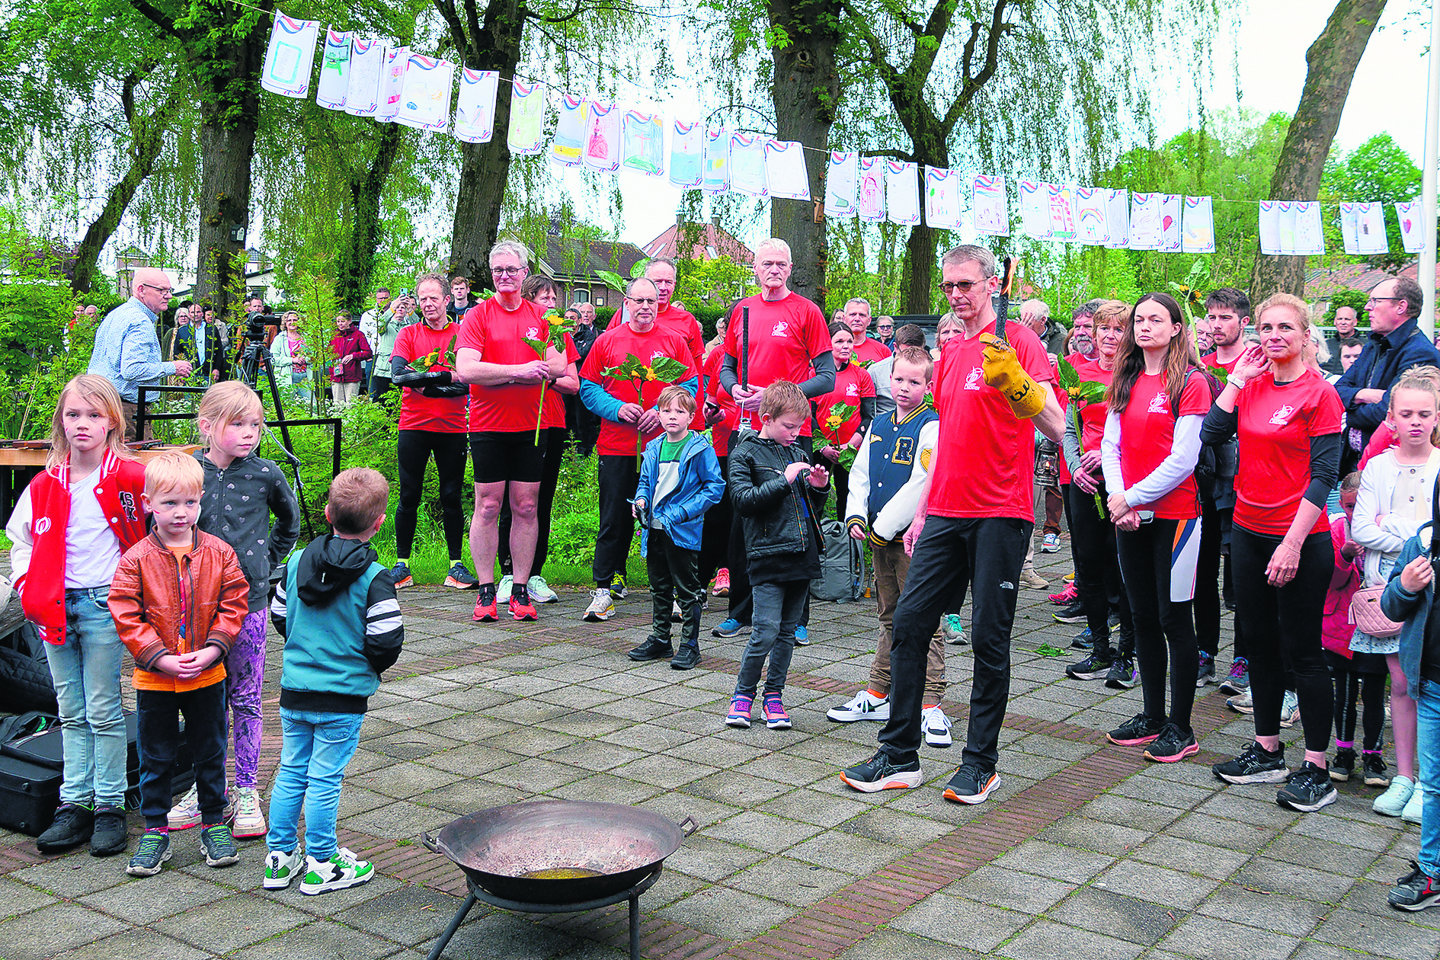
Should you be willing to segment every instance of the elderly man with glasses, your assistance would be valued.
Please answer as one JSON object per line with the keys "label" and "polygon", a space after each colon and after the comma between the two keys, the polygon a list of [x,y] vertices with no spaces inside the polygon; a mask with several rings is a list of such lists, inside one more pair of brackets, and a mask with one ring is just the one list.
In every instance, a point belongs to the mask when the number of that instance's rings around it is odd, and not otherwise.
{"label": "elderly man with glasses", "polygon": [[164,271],[152,268],[136,269],[132,284],[132,297],[108,314],[97,329],[94,348],[87,372],[104,376],[114,384],[120,394],[125,417],[125,440],[135,440],[139,385],[158,385],[165,376],[189,376],[193,367],[187,360],[163,361],[156,324],[158,317],[168,307],[173,287]]}

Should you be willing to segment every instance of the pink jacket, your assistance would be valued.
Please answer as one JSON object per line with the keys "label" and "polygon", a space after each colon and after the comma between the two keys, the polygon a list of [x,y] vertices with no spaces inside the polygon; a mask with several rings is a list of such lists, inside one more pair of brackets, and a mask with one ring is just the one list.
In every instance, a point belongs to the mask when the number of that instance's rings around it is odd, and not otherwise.
{"label": "pink jacket", "polygon": [[1334,563],[1330,584],[1326,594],[1322,627],[1322,646],[1349,659],[1353,656],[1348,645],[1356,628],[1349,615],[1351,599],[1363,582],[1363,551],[1353,560],[1345,560],[1341,551],[1348,538],[1347,520],[1343,515],[1334,519],[1330,528],[1333,549]]}

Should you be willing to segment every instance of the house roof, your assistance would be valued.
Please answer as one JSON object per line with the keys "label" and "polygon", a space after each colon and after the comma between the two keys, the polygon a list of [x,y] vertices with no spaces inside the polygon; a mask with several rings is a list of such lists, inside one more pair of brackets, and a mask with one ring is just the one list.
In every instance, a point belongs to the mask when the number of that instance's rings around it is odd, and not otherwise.
{"label": "house roof", "polygon": [[[1307,300],[1325,299],[1339,290],[1352,289],[1368,292],[1380,283],[1397,276],[1403,276],[1419,281],[1419,264],[1417,258],[1396,274],[1362,264],[1345,264],[1333,269],[1315,268],[1307,270],[1305,274],[1305,296]],[[1440,265],[1437,265],[1435,289],[1440,290]]]}
{"label": "house roof", "polygon": [[547,237],[543,254],[539,258],[541,268],[548,276],[582,280],[598,279],[596,271],[606,269],[627,278],[635,264],[647,258],[645,253],[638,247],[630,243],[569,238]]}
{"label": "house roof", "polygon": [[664,232],[642,247],[649,257],[667,257],[675,259],[710,260],[722,255],[727,256],[735,263],[749,265],[754,261],[754,252],[731,234],[712,222],[703,224],[685,225],[687,232],[692,226],[696,231],[696,238],[687,250],[681,250],[685,237],[679,224],[673,224]]}

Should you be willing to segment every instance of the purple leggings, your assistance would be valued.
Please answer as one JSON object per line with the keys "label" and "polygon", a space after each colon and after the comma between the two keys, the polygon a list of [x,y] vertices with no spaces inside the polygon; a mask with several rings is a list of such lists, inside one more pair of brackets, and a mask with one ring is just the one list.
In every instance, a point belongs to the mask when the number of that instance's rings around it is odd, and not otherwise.
{"label": "purple leggings", "polygon": [[227,684],[234,744],[235,787],[240,788],[256,788],[262,729],[261,695],[264,676],[267,610],[263,608],[247,615],[226,660]]}

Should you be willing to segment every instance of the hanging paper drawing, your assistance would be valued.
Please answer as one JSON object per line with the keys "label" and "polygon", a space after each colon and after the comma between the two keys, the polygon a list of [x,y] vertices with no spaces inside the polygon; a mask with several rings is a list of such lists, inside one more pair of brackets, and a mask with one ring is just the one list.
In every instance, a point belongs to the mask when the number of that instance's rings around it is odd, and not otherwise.
{"label": "hanging paper drawing", "polygon": [[637,170],[651,176],[660,176],[663,172],[663,121],[659,115],[646,114],[631,110],[624,114],[622,124],[622,162],[625,167]]}
{"label": "hanging paper drawing", "polygon": [[931,167],[927,165],[925,169],[924,186],[924,214],[926,224],[935,229],[958,229],[960,215],[959,204],[959,175],[949,169]]}
{"label": "hanging paper drawing", "polygon": [[[977,175],[972,182],[972,207],[976,233],[1000,236],[1009,236],[1008,206],[1005,177],[998,175]],[[959,225],[958,210],[955,226]]]}
{"label": "hanging paper drawing", "polygon": [[382,122],[395,122],[399,114],[400,104],[409,57],[408,47],[401,47],[396,50],[387,52],[387,62],[381,78],[380,105],[375,114],[376,120]]}
{"label": "hanging paper drawing", "polygon": [[466,68],[461,70],[461,80],[454,125],[452,132],[455,137],[465,142],[476,143],[487,143],[493,136],[498,84],[498,71],[477,71]]}
{"label": "hanging paper drawing", "polygon": [[703,130],[698,123],[687,123],[677,118],[672,121],[672,135],[668,179],[671,184],[683,188],[692,188],[700,185],[702,177]]}
{"label": "hanging paper drawing", "polygon": [[[1400,228],[1403,248],[1408,253],[1420,253],[1424,250],[1425,236],[1423,205],[1420,201],[1405,201],[1394,204]],[[1434,230],[1434,223],[1429,227]]]}
{"label": "hanging paper drawing", "polygon": [[1022,229],[1027,236],[1038,239],[1048,239],[1052,234],[1049,215],[1046,205],[1046,184],[1032,180],[1022,179],[1017,182],[1022,224]]}
{"label": "hanging paper drawing", "polygon": [[1324,242],[1320,203],[1316,201],[1298,201],[1293,203],[1295,219],[1294,223],[1295,253],[1300,256],[1324,254]]}
{"label": "hanging paper drawing", "polygon": [[568,166],[579,166],[585,131],[586,112],[584,100],[576,95],[564,93],[561,98],[557,123],[550,147],[550,159],[557,164]]}
{"label": "hanging paper drawing", "polygon": [[764,139],[757,134],[733,133],[730,139],[730,187],[733,191],[757,197],[768,197],[768,183],[764,155]]}
{"label": "hanging paper drawing", "polygon": [[887,216],[890,222],[905,225],[919,224],[921,218],[917,178],[917,163],[894,160],[887,160],[885,165],[886,171],[886,204]]}
{"label": "hanging paper drawing", "polygon": [[1363,202],[1358,205],[1358,232],[1361,255],[1376,255],[1389,253],[1389,241],[1384,218],[1383,204],[1379,202]]}
{"label": "hanging paper drawing", "polygon": [[831,151],[828,155],[824,212],[827,217],[854,217],[856,213],[856,201],[858,166],[858,155],[851,152]]}
{"label": "hanging paper drawing", "polygon": [[730,181],[730,135],[726,128],[708,128],[704,136],[702,169],[703,173],[702,190],[712,193],[728,190]]}
{"label": "hanging paper drawing", "polygon": [[1050,221],[1052,239],[1063,240],[1074,240],[1077,235],[1076,217],[1074,206],[1074,191],[1071,187],[1055,184],[1046,184],[1047,209]]}
{"label": "hanging paper drawing", "polygon": [[379,104],[382,75],[388,62],[388,49],[386,43],[380,40],[366,40],[355,36],[352,42],[350,78],[344,111],[359,116],[374,116],[379,108]]}
{"label": "hanging paper drawing", "polygon": [[769,139],[765,145],[765,162],[770,196],[805,201],[811,200],[808,177],[808,171],[803,155],[803,148],[799,142]]}
{"label": "hanging paper drawing", "polygon": [[332,27],[327,29],[324,48],[322,53],[321,72],[317,85],[316,100],[317,105],[334,110],[341,110],[345,107],[349,85],[352,36],[351,32],[339,32]]}
{"label": "hanging paper drawing", "polygon": [[1294,202],[1282,200],[1279,204],[1279,223],[1280,251],[1281,255],[1296,255],[1297,251],[1296,220],[1296,206]]}
{"label": "hanging paper drawing", "polygon": [[1129,195],[1126,189],[1104,189],[1107,230],[1109,237],[1105,244],[1108,248],[1119,249],[1127,249],[1130,234],[1129,221]]}
{"label": "hanging paper drawing", "polygon": [[261,74],[261,85],[266,91],[294,98],[306,98],[320,26],[319,21],[295,20],[275,10],[271,34]]}
{"label": "hanging paper drawing", "polygon": [[1161,194],[1160,209],[1160,218],[1162,234],[1160,250],[1164,252],[1177,253],[1182,250],[1182,219],[1183,197],[1179,195]]}
{"label": "hanging paper drawing", "polygon": [[585,142],[582,154],[582,162],[587,168],[611,173],[619,169],[620,162],[620,112],[614,104],[591,100],[587,109]]}
{"label": "hanging paper drawing", "polygon": [[1211,197],[1188,197],[1184,198],[1182,252],[1190,254],[1199,254],[1214,253],[1216,248],[1213,220],[1213,202]]}
{"label": "hanging paper drawing", "polygon": [[1129,250],[1159,250],[1163,236],[1163,227],[1161,221],[1161,195],[1156,193],[1132,193],[1131,204]]}
{"label": "hanging paper drawing", "polygon": [[542,151],[545,84],[541,83],[528,84],[515,77],[513,81],[507,144],[512,153],[523,155],[533,155]]}
{"label": "hanging paper drawing", "polygon": [[1105,205],[1106,195],[1102,188],[1086,187],[1078,187],[1074,193],[1077,224],[1077,238],[1080,243],[1091,245],[1100,245],[1108,242],[1109,238]]}
{"label": "hanging paper drawing", "polygon": [[870,222],[883,222],[885,218],[885,160],[879,157],[860,157],[859,162],[857,208],[860,219]]}
{"label": "hanging paper drawing", "polygon": [[399,110],[396,121],[402,124],[430,131],[443,131],[448,127],[450,98],[453,89],[454,63],[417,54],[411,54],[405,71]]}
{"label": "hanging paper drawing", "polygon": [[1258,230],[1261,253],[1268,255],[1278,255],[1282,253],[1280,236],[1279,213],[1279,204],[1272,200],[1261,200],[1258,205],[1259,216],[1258,221]]}

